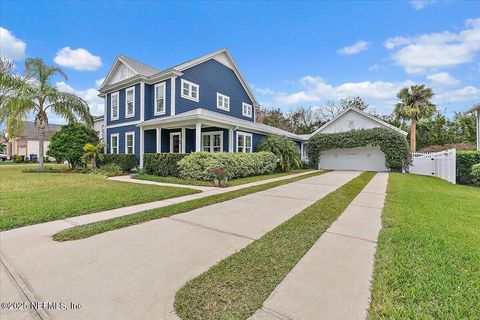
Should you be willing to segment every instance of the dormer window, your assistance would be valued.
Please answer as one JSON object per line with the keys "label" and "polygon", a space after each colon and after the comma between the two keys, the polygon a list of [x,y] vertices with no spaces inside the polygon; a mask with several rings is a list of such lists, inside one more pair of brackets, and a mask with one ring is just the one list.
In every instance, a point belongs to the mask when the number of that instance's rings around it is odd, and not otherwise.
{"label": "dormer window", "polygon": [[154,96],[155,102],[155,115],[160,115],[165,114],[166,110],[165,106],[166,88],[165,82],[155,85],[154,89],[155,97]]}
{"label": "dormer window", "polygon": [[134,117],[135,113],[135,106],[134,108],[135,100],[135,87],[131,87],[131,88],[126,89],[125,109],[125,117]]}
{"label": "dormer window", "polygon": [[181,93],[181,97],[187,99],[197,102],[199,101],[199,87],[198,85],[186,80],[182,79],[181,82],[181,86],[182,90]]}
{"label": "dormer window", "polygon": [[118,120],[119,116],[118,103],[119,105],[119,93],[117,92],[111,94],[111,120]]}
{"label": "dormer window", "polygon": [[224,95],[217,92],[217,108],[227,111],[229,111],[230,102],[230,98],[229,97]]}
{"label": "dormer window", "polygon": [[252,118],[253,109],[252,105],[246,103],[242,103],[242,115],[246,117]]}

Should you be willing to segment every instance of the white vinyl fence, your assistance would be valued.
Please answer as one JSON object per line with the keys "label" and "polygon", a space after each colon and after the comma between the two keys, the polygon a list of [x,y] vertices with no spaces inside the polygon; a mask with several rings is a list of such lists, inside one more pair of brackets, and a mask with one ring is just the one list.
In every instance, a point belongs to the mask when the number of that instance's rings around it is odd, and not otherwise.
{"label": "white vinyl fence", "polygon": [[439,152],[425,153],[412,153],[412,159],[413,163],[409,168],[410,173],[418,174],[423,175],[435,176],[448,181],[452,183],[456,184],[456,149],[450,149],[443,151]]}

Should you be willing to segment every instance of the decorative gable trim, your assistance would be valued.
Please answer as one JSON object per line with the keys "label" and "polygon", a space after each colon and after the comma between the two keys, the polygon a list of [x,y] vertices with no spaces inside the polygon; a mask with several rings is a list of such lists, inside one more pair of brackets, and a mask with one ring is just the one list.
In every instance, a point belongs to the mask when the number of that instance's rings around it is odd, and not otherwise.
{"label": "decorative gable trim", "polygon": [[125,66],[132,74],[137,75],[138,73],[130,66],[126,62],[122,57],[117,57],[113,65],[109,71],[105,79],[100,87],[99,91],[105,87],[106,85],[110,83],[110,82],[121,65]]}

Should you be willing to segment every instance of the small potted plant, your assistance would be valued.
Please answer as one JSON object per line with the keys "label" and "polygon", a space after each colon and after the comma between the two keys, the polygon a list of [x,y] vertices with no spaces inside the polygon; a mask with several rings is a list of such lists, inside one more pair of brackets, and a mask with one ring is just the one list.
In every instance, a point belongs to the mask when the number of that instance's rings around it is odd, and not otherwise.
{"label": "small potted plant", "polygon": [[135,178],[139,175],[139,171],[137,167],[135,167],[130,170],[130,174],[131,178]]}
{"label": "small potted plant", "polygon": [[220,187],[225,188],[227,185],[227,174],[224,168],[222,167],[217,167],[214,169],[214,173],[215,177],[214,180],[214,184],[216,187]]}

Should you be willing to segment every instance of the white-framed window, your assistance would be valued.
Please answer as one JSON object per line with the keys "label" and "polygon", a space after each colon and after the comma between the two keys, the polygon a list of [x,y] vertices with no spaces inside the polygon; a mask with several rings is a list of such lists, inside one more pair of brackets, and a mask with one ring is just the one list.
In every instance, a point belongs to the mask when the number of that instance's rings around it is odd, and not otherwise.
{"label": "white-framed window", "polygon": [[113,154],[118,154],[119,152],[119,134],[111,134],[110,137],[110,153]]}
{"label": "white-framed window", "polygon": [[230,109],[230,98],[227,96],[217,92],[217,108],[227,111],[231,110]]}
{"label": "white-framed window", "polygon": [[111,120],[118,120],[119,118],[119,107],[118,109],[119,103],[119,92],[116,92],[111,94],[111,102],[110,100],[111,108]]}
{"label": "white-framed window", "polygon": [[221,131],[217,131],[213,132],[203,132],[202,135],[202,151],[205,152],[223,152],[223,132]]}
{"label": "white-framed window", "polygon": [[252,135],[251,133],[237,132],[237,140],[236,138],[237,146],[237,152],[250,153],[252,152]]}
{"label": "white-framed window", "polygon": [[184,98],[197,102],[199,101],[199,86],[196,84],[186,80],[182,79],[181,80],[181,97]]}
{"label": "white-framed window", "polygon": [[125,90],[125,117],[127,118],[136,116],[135,115],[135,87],[132,87]]}
{"label": "white-framed window", "polygon": [[252,118],[253,113],[253,109],[252,105],[248,104],[243,102],[242,105],[242,115],[246,117]]}
{"label": "white-framed window", "polygon": [[167,83],[164,82],[157,84],[154,87],[154,97],[155,105],[154,114],[157,115],[161,115],[166,113],[166,84]]}
{"label": "white-framed window", "polygon": [[135,149],[134,144],[135,146],[135,132],[126,132],[125,135],[125,154],[133,154],[135,153]]}

